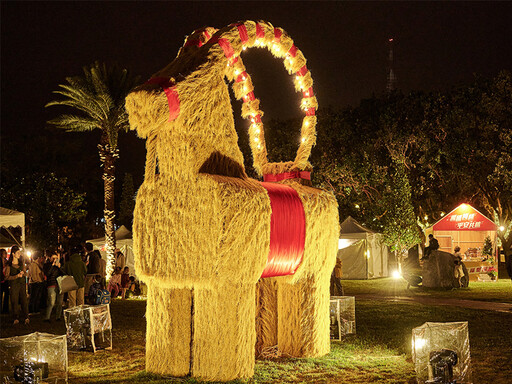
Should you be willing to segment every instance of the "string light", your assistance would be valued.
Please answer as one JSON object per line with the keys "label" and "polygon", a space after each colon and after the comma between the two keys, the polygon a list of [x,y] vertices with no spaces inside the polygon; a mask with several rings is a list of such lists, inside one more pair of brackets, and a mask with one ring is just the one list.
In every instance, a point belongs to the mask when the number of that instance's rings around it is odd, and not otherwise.
{"label": "string light", "polygon": [[306,127],[309,126],[309,122],[307,121],[306,120],[304,124]]}
{"label": "string light", "polygon": [[300,140],[304,143],[306,140],[306,138],[304,137]]}
{"label": "string light", "polygon": [[254,141],[257,142],[260,140],[256,137],[255,139],[254,137]]}

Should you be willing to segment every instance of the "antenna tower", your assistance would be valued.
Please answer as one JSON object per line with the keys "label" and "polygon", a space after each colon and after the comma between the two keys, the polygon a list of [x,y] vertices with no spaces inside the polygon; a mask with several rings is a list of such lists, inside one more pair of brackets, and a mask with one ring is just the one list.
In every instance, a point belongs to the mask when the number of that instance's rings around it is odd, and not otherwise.
{"label": "antenna tower", "polygon": [[388,55],[387,76],[387,81],[386,90],[388,94],[395,90],[396,88],[396,83],[397,79],[393,69],[394,60],[393,53],[393,45],[394,39],[389,37],[388,42],[389,51]]}

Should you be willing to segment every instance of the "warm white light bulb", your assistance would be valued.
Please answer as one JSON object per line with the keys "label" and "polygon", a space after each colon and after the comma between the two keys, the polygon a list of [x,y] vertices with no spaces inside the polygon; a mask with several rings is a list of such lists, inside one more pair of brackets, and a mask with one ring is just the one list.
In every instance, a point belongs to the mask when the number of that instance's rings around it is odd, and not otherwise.
{"label": "warm white light bulb", "polygon": [[257,142],[260,140],[256,137],[255,139],[254,137],[254,141]]}
{"label": "warm white light bulb", "polygon": [[304,125],[307,127],[308,125],[309,127],[309,123],[307,120]]}
{"label": "warm white light bulb", "polygon": [[255,132],[257,133],[255,134],[259,134],[260,132],[260,131],[258,128]]}
{"label": "warm white light bulb", "polygon": [[239,69],[235,70],[235,75],[237,75],[241,72],[238,70]]}

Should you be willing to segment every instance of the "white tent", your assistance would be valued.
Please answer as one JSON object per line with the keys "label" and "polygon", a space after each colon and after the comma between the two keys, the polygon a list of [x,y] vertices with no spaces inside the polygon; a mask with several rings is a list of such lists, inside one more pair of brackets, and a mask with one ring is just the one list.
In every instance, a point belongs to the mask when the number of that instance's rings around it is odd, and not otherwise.
{"label": "white tent", "polygon": [[343,279],[368,279],[388,276],[388,257],[389,259],[388,247],[382,242],[382,234],[374,232],[364,227],[350,216],[341,224],[340,233],[339,248],[337,256],[342,262]]}
{"label": "white tent", "polygon": [[21,239],[21,244],[17,243],[23,248],[25,247],[25,217],[24,213],[12,210],[6,208],[0,207],[0,226],[6,229],[9,234],[12,238],[12,241],[10,238],[11,243],[6,242],[2,241],[1,247],[9,247],[13,245],[13,242],[17,242],[16,238],[13,236],[9,230],[9,227],[21,227],[22,232]]}
{"label": "white tent", "polygon": [[[132,233],[123,225],[117,229],[115,233],[116,239],[116,247],[119,248],[124,255],[125,256],[126,266],[128,266],[130,270],[130,275],[136,276],[135,272]],[[93,244],[94,248],[99,250],[103,257],[106,261],[106,257],[105,244],[106,244],[105,237],[89,240],[86,241]]]}

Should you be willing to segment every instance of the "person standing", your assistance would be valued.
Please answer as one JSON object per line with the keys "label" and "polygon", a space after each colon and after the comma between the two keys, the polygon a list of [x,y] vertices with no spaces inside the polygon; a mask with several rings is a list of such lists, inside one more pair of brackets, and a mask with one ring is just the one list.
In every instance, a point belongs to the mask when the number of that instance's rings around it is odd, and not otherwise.
{"label": "person standing", "polygon": [[95,276],[100,273],[100,262],[99,251],[93,250],[93,243],[87,242],[84,247],[87,253],[87,264],[86,262],[87,269],[84,287],[88,294],[90,286],[91,286],[95,280]]}
{"label": "person standing", "polygon": [[29,284],[30,297],[29,304],[29,313],[36,313],[40,312],[42,307],[41,302],[43,294],[45,287],[45,276],[42,267],[42,258],[38,252],[33,255],[33,261],[28,268]]}
{"label": "person standing", "polygon": [[331,293],[331,296],[344,296],[344,291],[341,283],[342,273],[342,263],[341,259],[337,257],[336,259],[336,263],[333,271],[331,275],[331,285],[330,289]]}
{"label": "person standing", "polygon": [[12,310],[14,319],[13,324],[18,324],[19,322],[20,309],[17,303],[21,303],[21,310],[25,324],[28,325],[30,321],[29,319],[28,306],[28,300],[26,292],[26,278],[27,272],[24,259],[18,246],[14,245],[11,249],[11,253],[8,262],[6,270],[6,278],[9,282],[9,286]]}
{"label": "person standing", "polygon": [[115,269],[120,268],[121,271],[123,271],[126,263],[125,257],[123,253],[118,249],[116,249],[115,252]]}
{"label": "person standing", "polygon": [[69,308],[73,307],[77,305],[82,305],[85,303],[84,298],[84,294],[85,290],[84,286],[85,282],[85,276],[87,272],[87,268],[81,257],[80,253],[80,247],[76,247],[72,249],[70,258],[68,262],[64,265],[64,271],[66,275],[72,275],[79,289],[68,292],[68,306]]}
{"label": "person standing", "polygon": [[5,249],[1,248],[0,251],[1,256],[0,287],[0,308],[2,314],[9,314],[9,284],[6,278],[6,268],[8,264],[8,257],[7,259],[8,254]]}
{"label": "person standing", "polygon": [[64,275],[64,272],[61,267],[60,260],[59,256],[56,254],[51,255],[51,264],[50,268],[46,271],[47,285],[47,293],[48,291],[46,314],[43,320],[50,323],[51,314],[54,307],[56,308],[56,320],[60,320],[62,313],[62,308],[63,294],[59,292],[57,277]]}
{"label": "person standing", "polygon": [[460,250],[462,249],[458,246],[457,245],[454,249],[454,254],[455,258],[454,262],[455,264],[454,275],[457,280],[458,280],[459,288],[463,287],[462,279],[464,276],[464,272],[462,264],[462,256]]}
{"label": "person standing", "polygon": [[102,283],[103,287],[106,287],[106,269],[107,263],[105,259],[103,257],[102,259],[101,253],[97,252],[99,253],[99,274],[101,278],[101,285]]}

